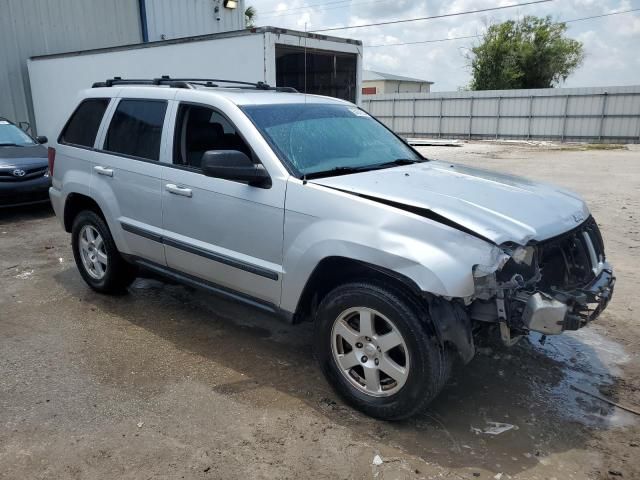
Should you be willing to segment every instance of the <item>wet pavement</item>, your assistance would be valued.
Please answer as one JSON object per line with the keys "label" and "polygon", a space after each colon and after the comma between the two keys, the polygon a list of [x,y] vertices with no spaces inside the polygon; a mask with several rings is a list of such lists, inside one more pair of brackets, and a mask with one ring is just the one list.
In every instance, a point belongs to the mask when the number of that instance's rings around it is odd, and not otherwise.
{"label": "wet pavement", "polygon": [[[48,209],[32,208],[0,213],[0,478],[340,478],[565,479],[640,478],[640,429],[637,416],[596,397],[637,408],[640,403],[638,375],[639,331],[632,315],[639,302],[627,296],[639,279],[629,272],[640,263],[637,249],[621,250],[626,241],[614,227],[604,229],[611,256],[626,262],[619,272],[617,296],[600,320],[589,328],[540,341],[535,335],[510,349],[484,345],[470,364],[457,370],[443,392],[422,415],[397,423],[375,421],[347,407],[327,385],[311,356],[312,327],[308,324],[291,326],[269,316],[192,289],[147,278],[137,279],[127,295],[114,297],[99,296],[86,287],[73,265],[68,236]],[[627,179],[630,187],[636,187],[640,165]]]}

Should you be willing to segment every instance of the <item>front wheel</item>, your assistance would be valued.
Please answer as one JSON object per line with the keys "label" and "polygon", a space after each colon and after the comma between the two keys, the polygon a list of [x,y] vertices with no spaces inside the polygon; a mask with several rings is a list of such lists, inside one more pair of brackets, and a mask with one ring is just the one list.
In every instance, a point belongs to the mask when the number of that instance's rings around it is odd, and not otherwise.
{"label": "front wheel", "polygon": [[427,327],[427,313],[409,296],[397,290],[366,283],[353,283],[338,287],[327,295],[319,306],[316,322],[316,353],[325,376],[343,398],[355,407],[373,417],[388,420],[396,420],[409,417],[425,407],[439,392],[448,377],[448,357]]}
{"label": "front wheel", "polygon": [[103,219],[93,211],[83,211],[75,217],[72,229],[72,248],[76,264],[85,282],[93,289],[101,293],[115,294],[124,293],[135,278],[135,270],[120,255],[108,227]]}

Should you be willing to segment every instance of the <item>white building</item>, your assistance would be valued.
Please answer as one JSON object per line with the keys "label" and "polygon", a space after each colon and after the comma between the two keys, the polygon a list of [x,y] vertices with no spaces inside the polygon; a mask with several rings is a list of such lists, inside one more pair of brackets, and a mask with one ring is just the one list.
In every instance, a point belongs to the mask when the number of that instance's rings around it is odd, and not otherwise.
{"label": "white building", "polygon": [[363,70],[362,95],[370,95],[390,93],[418,93],[416,92],[428,93],[433,82],[425,80],[402,76],[384,73],[368,70]]}
{"label": "white building", "polygon": [[75,106],[78,92],[115,76],[132,79],[152,79],[167,75],[176,78],[207,78],[240,80],[253,83],[261,81],[273,86],[291,87],[301,92],[331,96],[357,103],[359,99],[358,81],[361,77],[362,45],[361,41],[271,27],[259,27],[232,31],[145,43],[31,57],[28,62],[31,95],[38,135],[55,136]]}
{"label": "white building", "polygon": [[211,34],[243,29],[245,0],[0,0],[0,117],[5,117],[15,122],[28,122],[34,126],[34,115],[27,69],[27,61],[29,57],[158,41],[197,35]]}

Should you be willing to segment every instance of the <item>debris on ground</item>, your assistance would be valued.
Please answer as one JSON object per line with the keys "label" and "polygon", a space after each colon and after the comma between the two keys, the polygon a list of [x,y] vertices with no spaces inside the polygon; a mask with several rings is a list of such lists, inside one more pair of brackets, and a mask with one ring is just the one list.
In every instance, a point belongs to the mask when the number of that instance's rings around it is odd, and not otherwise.
{"label": "debris on ground", "polygon": [[17,278],[23,280],[28,279],[33,275],[34,271],[35,270],[24,270],[16,275],[15,278]]}
{"label": "debris on ground", "polygon": [[575,385],[571,385],[570,388],[581,393],[588,395],[603,402],[621,409],[634,414],[640,416],[640,409],[622,405],[607,398],[597,394],[588,391]]}
{"label": "debris on ground", "polygon": [[499,435],[512,429],[517,431],[518,427],[512,424],[504,423],[499,422],[487,421],[487,426],[483,429],[471,426],[471,431],[477,434]]}

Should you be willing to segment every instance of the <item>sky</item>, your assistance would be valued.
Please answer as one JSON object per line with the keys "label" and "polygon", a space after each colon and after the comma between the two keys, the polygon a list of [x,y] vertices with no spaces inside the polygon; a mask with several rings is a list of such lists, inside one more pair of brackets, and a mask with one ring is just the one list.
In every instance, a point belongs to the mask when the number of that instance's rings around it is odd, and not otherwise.
{"label": "sky", "polygon": [[[466,39],[414,45],[378,47],[372,48],[367,46],[405,42],[412,42],[482,34],[490,23],[520,18],[525,15],[550,16],[557,21],[640,8],[640,0],[554,0],[547,3],[513,8],[497,11],[392,25],[325,32],[329,35],[359,39],[364,43],[364,69],[419,78],[435,82],[431,91],[451,91],[466,87],[471,80],[466,54],[480,39]],[[245,6],[253,6],[258,11],[256,26],[272,26],[301,30],[311,31],[325,27],[346,26],[444,14],[526,2],[527,0],[398,0],[245,0]],[[562,86],[572,87],[640,85],[640,10],[632,13],[568,23],[567,36],[583,42],[586,56],[582,66],[572,74]]]}

